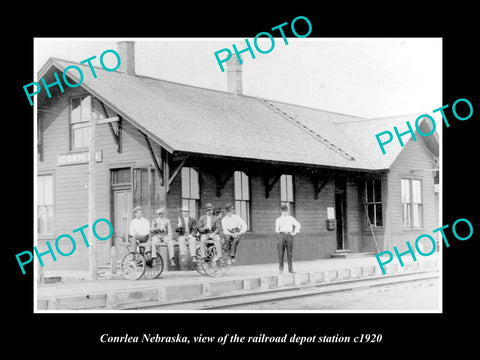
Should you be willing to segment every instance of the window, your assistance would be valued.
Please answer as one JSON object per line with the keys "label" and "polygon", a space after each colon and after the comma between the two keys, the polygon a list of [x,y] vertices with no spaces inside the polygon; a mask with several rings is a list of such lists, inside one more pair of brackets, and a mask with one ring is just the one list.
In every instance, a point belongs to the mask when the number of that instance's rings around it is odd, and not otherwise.
{"label": "window", "polygon": [[89,146],[89,134],[90,136],[89,122],[92,115],[98,117],[101,115],[105,115],[101,104],[98,99],[94,99],[90,96],[85,96],[81,97],[70,98],[70,123],[71,149],[84,148]]}
{"label": "window", "polygon": [[183,167],[181,171],[182,191],[182,207],[187,206],[190,212],[190,216],[197,219],[197,211],[199,196],[199,179],[198,172],[196,169],[188,167]]}
{"label": "window", "polygon": [[40,175],[37,179],[37,235],[53,235],[54,230],[53,229],[53,175]]}
{"label": "window", "polygon": [[119,169],[113,169],[111,175],[112,185],[130,185],[131,181],[131,169],[129,168],[123,168]]}
{"label": "window", "polygon": [[250,201],[249,180],[248,176],[244,172],[240,171],[235,171],[234,174],[235,208],[235,212],[247,223],[247,229],[250,229]]}
{"label": "window", "polygon": [[411,225],[411,204],[410,183],[410,179],[401,179],[401,192],[402,212],[403,226],[406,227],[410,227]]}
{"label": "window", "polygon": [[281,205],[286,205],[288,208],[290,213],[293,214],[294,208],[294,203],[293,184],[292,175],[281,175],[280,180],[280,191]]}
{"label": "window", "polygon": [[366,194],[367,220],[367,226],[370,225],[373,227],[382,227],[383,225],[382,209],[381,188],[381,179],[372,179],[366,179]]}
{"label": "window", "polygon": [[421,227],[422,225],[422,184],[421,180],[414,180],[416,179],[412,180],[412,208],[413,226],[416,227]]}
{"label": "window", "polygon": [[423,205],[422,194],[422,184],[421,180],[411,179],[401,178],[401,190],[402,212],[403,226],[409,228],[417,228],[422,226],[422,209]]}
{"label": "window", "polygon": [[[132,185],[133,195],[133,206],[134,208],[138,206],[142,207],[143,212],[143,216],[148,219],[152,219],[152,205],[155,200],[154,193],[154,182],[153,180],[155,175],[153,169],[147,168],[133,168],[133,181]],[[118,175],[119,175],[119,181],[130,180],[129,176],[130,173],[123,175],[121,171]]]}

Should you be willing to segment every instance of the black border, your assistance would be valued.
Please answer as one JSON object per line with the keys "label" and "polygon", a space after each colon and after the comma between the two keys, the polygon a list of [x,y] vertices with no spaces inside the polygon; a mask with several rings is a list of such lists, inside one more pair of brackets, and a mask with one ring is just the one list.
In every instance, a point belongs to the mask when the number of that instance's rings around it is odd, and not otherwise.
{"label": "black border", "polygon": [[[4,149],[7,183],[15,193],[13,199],[6,196],[7,217],[12,215],[17,225],[7,231],[8,237],[3,239],[7,247],[7,281],[12,284],[5,286],[6,312],[15,315],[7,322],[14,327],[7,332],[7,347],[13,349],[32,348],[55,357],[56,350],[48,351],[48,346],[58,346],[76,355],[113,354],[112,350],[139,350],[150,356],[165,354],[199,356],[198,351],[207,350],[205,344],[182,346],[177,344],[148,346],[144,344],[100,344],[98,338],[102,333],[139,335],[150,332],[162,335],[203,335],[217,336],[236,333],[243,337],[264,333],[270,336],[296,333],[308,336],[315,334],[356,336],[360,333],[383,333],[383,341],[378,344],[321,344],[297,346],[289,344],[232,344],[224,346],[210,345],[213,350],[227,350],[230,355],[244,353],[268,357],[272,350],[285,354],[288,349],[300,353],[311,351],[319,356],[325,355],[324,350],[347,349],[383,356],[401,352],[408,356],[427,354],[458,345],[464,350],[474,346],[475,325],[468,327],[475,310],[475,258],[478,251],[478,216],[472,205],[477,201],[476,146],[479,108],[477,80],[478,76],[477,38],[473,33],[478,22],[473,19],[474,8],[456,2],[447,9],[439,3],[436,8],[422,9],[405,3],[383,4],[384,8],[368,7],[363,3],[343,4],[337,9],[328,8],[321,3],[298,10],[292,9],[293,4],[274,4],[262,14],[257,6],[251,8],[242,3],[215,5],[203,4],[198,11],[185,3],[183,11],[176,12],[161,4],[138,6],[119,3],[103,13],[97,5],[79,7],[72,13],[61,7],[56,14],[53,4],[43,4],[43,10],[31,9],[21,19],[22,33],[7,40],[9,56],[5,56],[8,82],[5,104],[8,114],[4,120],[9,135],[3,135],[9,149]],[[444,247],[444,314],[154,314],[114,314],[33,314],[32,272],[21,276],[14,255],[32,246],[31,229],[33,189],[33,109],[26,105],[22,86],[32,81],[33,69],[33,37],[253,37],[258,33],[301,15],[308,17],[313,25],[312,37],[443,37],[444,99],[442,104],[451,104],[459,98],[468,98],[474,106],[474,117],[463,122],[454,119],[450,108],[446,112],[452,126],[443,129],[443,224],[451,224],[459,218],[469,218],[475,230],[473,237],[467,241],[452,240],[448,249]],[[11,228],[6,221],[4,228]]]}

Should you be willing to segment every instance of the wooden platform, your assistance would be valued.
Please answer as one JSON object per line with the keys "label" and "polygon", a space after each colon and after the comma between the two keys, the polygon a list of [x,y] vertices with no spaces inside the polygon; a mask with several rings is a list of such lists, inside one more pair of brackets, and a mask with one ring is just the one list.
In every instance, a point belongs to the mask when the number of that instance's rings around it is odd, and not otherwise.
{"label": "wooden platform", "polygon": [[339,250],[337,251],[330,256],[333,258],[354,258],[369,257],[374,256],[377,254],[374,252],[361,252],[351,253],[350,250]]}

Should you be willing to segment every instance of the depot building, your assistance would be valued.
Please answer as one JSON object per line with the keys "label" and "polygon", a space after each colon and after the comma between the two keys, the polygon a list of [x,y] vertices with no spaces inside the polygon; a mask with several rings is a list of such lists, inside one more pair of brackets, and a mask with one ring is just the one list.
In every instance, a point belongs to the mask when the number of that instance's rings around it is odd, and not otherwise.
{"label": "depot building", "polygon": [[[107,241],[97,241],[98,264],[108,266],[116,237],[124,235],[133,216],[132,209],[141,206],[147,219],[152,220],[156,209],[165,207],[167,216],[175,227],[181,206],[189,206],[190,215],[198,219],[207,203],[222,208],[227,202],[235,205],[235,211],[248,223],[248,230],[241,241],[237,253],[237,264],[271,263],[277,261],[275,220],[280,214],[280,206],[285,203],[303,227],[295,240],[294,261],[377,253],[398,246],[399,251],[406,250],[405,241],[414,242],[418,236],[438,227],[438,167],[439,145],[437,132],[428,137],[417,136],[417,142],[404,136],[405,147],[392,145],[384,156],[379,149],[375,135],[384,129],[411,119],[403,117],[367,119],[244,95],[242,91],[242,66],[234,60],[227,63],[226,82],[228,91],[219,91],[171,82],[135,74],[134,42],[118,42],[118,51],[122,61],[119,68],[112,72],[96,67],[97,78],[93,78],[88,66],[51,57],[37,74],[49,84],[55,81],[54,72],[62,73],[68,66],[75,65],[83,70],[84,80],[78,87],[66,87],[63,92],[56,86],[50,86],[51,99],[42,91],[37,96],[38,122],[37,146],[37,248],[47,250],[45,243],[88,223],[88,179],[89,121],[91,116],[108,119],[117,117],[119,121],[107,122],[96,126],[96,217],[110,219],[116,235]],[[79,245],[73,255],[53,261],[44,256],[45,269],[88,270],[88,248]],[[79,82],[75,72],[68,72],[69,83]],[[428,134],[429,121],[419,123],[423,132]]]}

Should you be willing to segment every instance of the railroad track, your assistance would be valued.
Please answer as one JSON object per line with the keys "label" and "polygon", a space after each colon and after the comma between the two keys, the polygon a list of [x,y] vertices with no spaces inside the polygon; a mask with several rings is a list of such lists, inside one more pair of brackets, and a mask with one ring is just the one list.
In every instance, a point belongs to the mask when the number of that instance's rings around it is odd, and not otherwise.
{"label": "railroad track", "polygon": [[121,310],[218,310],[227,309],[238,306],[262,303],[278,300],[284,300],[324,294],[329,294],[341,292],[356,291],[371,288],[407,283],[437,280],[439,277],[439,270],[425,270],[398,274],[377,276],[373,277],[345,280],[329,283],[320,283],[292,286],[271,289],[250,291],[238,291],[228,294],[171,302],[162,303],[156,302],[145,302],[134,304],[130,304],[118,309]]}

